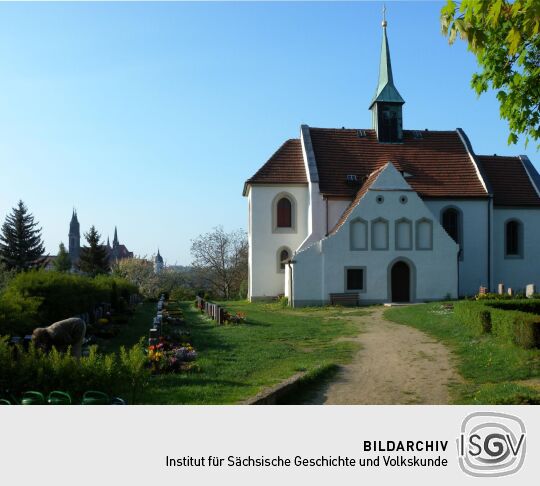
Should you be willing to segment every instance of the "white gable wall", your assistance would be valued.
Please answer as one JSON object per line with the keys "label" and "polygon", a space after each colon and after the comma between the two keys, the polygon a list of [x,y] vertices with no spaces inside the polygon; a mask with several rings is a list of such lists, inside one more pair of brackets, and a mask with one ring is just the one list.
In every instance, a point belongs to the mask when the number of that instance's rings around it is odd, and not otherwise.
{"label": "white gable wall", "polygon": [[345,210],[350,206],[351,200],[328,199],[327,201],[328,207],[328,221],[327,232],[330,232],[335,226],[338,222]]}
{"label": "white gable wall", "polygon": [[[366,287],[360,294],[360,302],[380,302],[390,300],[390,285],[388,273],[393,262],[400,258],[410,263],[415,274],[414,287],[411,292],[413,300],[420,301],[456,297],[457,285],[457,246],[438,223],[431,212],[415,192],[411,190],[393,166],[388,166],[351,213],[346,221],[335,233],[295,255],[293,290],[292,288],[294,305],[298,306],[328,303],[330,293],[346,293],[345,268],[350,267],[364,267]],[[350,223],[359,217],[368,222],[368,250],[351,250]],[[410,220],[412,224],[413,246],[412,250],[396,250],[395,222],[403,218]],[[433,229],[432,250],[416,250],[416,224],[424,218],[431,221]],[[373,250],[372,224],[381,219],[388,221],[388,250]],[[407,196],[407,204],[400,203],[400,196]],[[376,201],[377,196],[383,196],[384,200],[381,205]]]}
{"label": "white gable wall", "polygon": [[[494,284],[503,283],[506,288],[510,287],[514,290],[524,290],[526,285],[532,283],[536,285],[538,292],[540,288],[540,209],[495,208],[493,218]],[[505,222],[509,219],[518,219],[523,225],[523,251],[520,257],[505,257]]]}
{"label": "white gable wall", "polygon": [[480,286],[489,286],[488,277],[488,218],[489,204],[488,200],[480,200],[438,199],[424,201],[426,205],[431,211],[435,220],[442,224],[442,212],[445,208],[452,207],[459,209],[462,219],[462,233],[463,251],[459,271],[459,292],[461,296],[477,294]]}
{"label": "white gable wall", "polygon": [[[278,272],[278,250],[283,247],[287,247],[293,252],[297,249],[308,234],[307,222],[308,218],[309,195],[307,185],[252,185],[249,190],[248,198],[249,212],[248,237],[249,243],[249,284],[248,297],[252,300],[270,298],[284,293],[284,272]],[[273,204],[278,194],[287,194],[293,197],[295,202],[293,208],[294,231],[282,230],[274,230]]]}

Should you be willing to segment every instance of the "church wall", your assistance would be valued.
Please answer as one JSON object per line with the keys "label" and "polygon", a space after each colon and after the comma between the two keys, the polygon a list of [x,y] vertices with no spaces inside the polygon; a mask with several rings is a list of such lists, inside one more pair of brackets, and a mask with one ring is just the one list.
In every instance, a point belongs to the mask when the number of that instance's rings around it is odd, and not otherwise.
{"label": "church wall", "polygon": [[[278,270],[278,249],[286,247],[293,253],[307,236],[308,228],[308,215],[309,197],[307,185],[255,185],[250,188],[248,196],[249,214],[248,231],[249,253],[249,298],[254,300],[274,297],[285,292],[285,273]],[[295,213],[293,231],[274,230],[275,223],[273,213],[273,204],[279,194],[291,195],[294,200],[293,209]]]}
{"label": "church wall", "polygon": [[[386,190],[370,190],[336,233],[303,251],[295,255],[293,297],[295,306],[322,304],[329,302],[329,294],[347,292],[346,283],[346,268],[363,268],[365,273],[365,289],[359,292],[361,302],[369,303],[390,301],[391,297],[389,270],[396,260],[402,259],[409,264],[413,277],[413,285],[411,289],[411,298],[415,301],[423,301],[457,297],[457,246],[440,225],[420,198],[412,191]],[[351,250],[350,223],[358,217],[368,222],[368,250]],[[413,246],[410,250],[396,250],[396,222],[404,218],[411,221]],[[372,223],[386,221],[388,229],[388,249],[373,250]],[[417,225],[426,220],[431,222],[432,230],[431,249],[417,249]],[[400,203],[400,196],[407,196],[407,204]],[[378,203],[375,197],[383,195],[384,203]]]}
{"label": "church wall", "polygon": [[459,267],[459,291],[461,296],[477,294],[480,286],[488,286],[488,214],[489,208],[487,200],[468,200],[450,199],[440,200],[425,200],[426,206],[430,209],[438,223],[442,223],[442,210],[450,206],[459,209],[462,217],[462,233],[463,251]]}
{"label": "church wall", "polygon": [[[496,289],[497,283],[503,283],[506,288],[510,287],[514,290],[524,290],[526,285],[533,283],[540,289],[540,209],[495,208],[493,218],[493,239],[494,277],[493,281]],[[505,257],[505,222],[510,219],[518,219],[523,225],[521,253],[518,257]]]}

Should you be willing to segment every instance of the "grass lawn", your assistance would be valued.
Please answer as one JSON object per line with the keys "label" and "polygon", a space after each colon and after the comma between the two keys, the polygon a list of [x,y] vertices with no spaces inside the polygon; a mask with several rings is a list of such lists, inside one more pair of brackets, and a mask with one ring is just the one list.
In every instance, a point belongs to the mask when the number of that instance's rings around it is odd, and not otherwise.
{"label": "grass lawn", "polygon": [[[230,302],[225,305],[229,311],[242,312],[248,316],[245,324],[218,326],[204,316],[190,303],[181,303],[194,346],[198,353],[195,370],[185,373],[153,376],[142,403],[163,404],[233,404],[253,396],[266,387],[274,385],[300,371],[315,371],[318,367],[349,362],[358,345],[339,338],[358,334],[358,327],[346,317],[360,315],[366,311],[336,308],[319,308],[298,309],[282,308],[277,304]],[[129,326],[116,338],[107,344],[107,351],[113,351],[121,345],[131,345],[147,334],[155,308],[155,304],[144,304],[139,307]]]}
{"label": "grass lawn", "polygon": [[444,311],[439,303],[412,306],[388,308],[384,315],[387,319],[414,327],[431,335],[450,347],[458,359],[458,370],[466,382],[454,386],[451,391],[455,403],[466,404],[505,404],[540,403],[540,391],[536,385],[540,383],[540,349],[526,350],[501,341],[490,335],[474,336],[469,328],[460,323],[454,318],[453,313]]}
{"label": "grass lawn", "polygon": [[148,338],[149,332],[153,319],[156,314],[156,303],[142,303],[137,306],[134,314],[130,319],[128,324],[122,325],[120,333],[113,338],[100,340],[99,346],[99,350],[104,353],[113,352],[117,352],[121,346],[128,348],[138,343],[141,337]]}

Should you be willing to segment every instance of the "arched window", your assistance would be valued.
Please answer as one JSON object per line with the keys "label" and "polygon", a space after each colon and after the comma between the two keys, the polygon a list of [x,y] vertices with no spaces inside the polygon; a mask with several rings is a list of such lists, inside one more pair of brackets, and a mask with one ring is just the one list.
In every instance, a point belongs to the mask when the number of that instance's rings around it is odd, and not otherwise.
{"label": "arched window", "polygon": [[278,260],[277,264],[278,263],[277,267],[279,272],[283,272],[285,269],[286,264],[287,264],[291,257],[291,252],[288,248],[283,248],[279,249],[277,254]]}
{"label": "arched window", "polygon": [[291,202],[287,197],[282,197],[277,204],[277,228],[292,228],[292,207]]}
{"label": "arched window", "polygon": [[295,197],[291,194],[287,192],[280,192],[274,196],[271,205],[271,227],[273,233],[297,233],[297,203]]}
{"label": "arched window", "polygon": [[460,223],[460,214],[458,210],[454,208],[447,208],[442,214],[442,225],[448,234],[456,243],[461,244]]}
{"label": "arched window", "polygon": [[505,223],[505,256],[512,257],[518,257],[522,256],[523,242],[523,228],[522,223],[516,220],[510,220]]}

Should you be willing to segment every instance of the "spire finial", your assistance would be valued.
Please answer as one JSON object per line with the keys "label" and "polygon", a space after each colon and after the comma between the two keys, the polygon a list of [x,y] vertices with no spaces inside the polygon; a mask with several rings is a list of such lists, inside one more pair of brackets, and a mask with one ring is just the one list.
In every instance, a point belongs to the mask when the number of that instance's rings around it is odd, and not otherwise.
{"label": "spire finial", "polygon": [[387,24],[386,15],[386,6],[387,5],[383,4],[383,8],[382,10],[383,16],[382,27],[385,28],[386,28]]}

